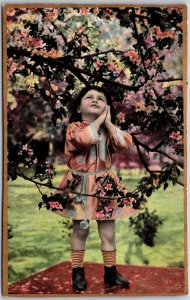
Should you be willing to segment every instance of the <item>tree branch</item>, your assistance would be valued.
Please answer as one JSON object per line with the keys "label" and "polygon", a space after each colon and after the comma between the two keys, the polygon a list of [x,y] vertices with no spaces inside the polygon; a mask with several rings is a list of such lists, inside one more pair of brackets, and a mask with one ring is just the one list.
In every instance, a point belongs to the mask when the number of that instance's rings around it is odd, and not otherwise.
{"label": "tree branch", "polygon": [[148,73],[145,65],[145,61],[142,49],[140,44],[139,43],[139,36],[137,27],[135,17],[135,10],[136,9],[132,8],[132,19],[134,30],[135,35],[133,36],[135,36],[137,40],[138,50],[140,54],[144,69],[146,77],[146,82],[150,77]]}
{"label": "tree branch", "polygon": [[140,141],[133,135],[134,142],[138,145],[139,145],[145,149],[148,151],[146,152],[156,152],[161,154],[167,157],[173,161],[177,162],[180,167],[183,168],[183,164],[177,161],[175,158],[161,150],[157,150],[164,144],[165,139],[163,140],[159,143],[153,148],[151,148],[148,146],[144,144]]}
{"label": "tree branch", "polygon": [[[18,176],[22,178],[35,184],[38,188],[39,189],[38,185],[42,186],[57,190],[64,191],[69,188],[67,187],[69,186],[63,187],[65,188],[61,188],[51,185],[50,185],[46,183],[42,183],[32,179],[24,174],[20,169],[20,168],[17,167],[17,168],[19,172],[16,172]],[[118,198],[116,197],[105,197],[96,195],[96,193],[92,194],[83,193],[73,190],[71,190],[67,193],[75,194],[83,196],[90,196],[95,197],[99,199],[108,200],[114,200]],[[124,199],[127,197],[119,197],[119,199]],[[41,191],[40,192],[42,195]]]}
{"label": "tree branch", "polygon": [[36,185],[41,195],[43,195],[43,194],[40,189],[37,183]]}
{"label": "tree branch", "polygon": [[147,172],[151,174],[151,173],[158,172],[162,172],[158,170],[157,170],[153,172],[154,171],[151,171],[146,163],[142,154],[140,150],[139,144],[137,139],[135,139],[137,138],[133,136],[133,139],[138,152],[139,157],[143,164],[143,165]]}
{"label": "tree branch", "polygon": [[[135,14],[135,18],[136,17],[140,19],[147,19],[145,20],[150,21],[150,18],[148,16],[138,15],[140,14]],[[182,28],[181,28],[177,25],[174,26],[172,23],[167,22],[164,20],[165,23],[171,26],[171,25],[175,28],[181,32],[182,32]],[[163,17],[164,17],[161,13],[157,12],[157,14],[159,14]]]}
{"label": "tree branch", "polygon": [[28,50],[23,50],[16,48],[9,47],[7,50],[8,56],[15,58],[17,55],[21,56],[25,56],[30,58],[40,64],[43,61],[47,63],[52,63],[60,65],[62,65],[64,69],[67,69],[77,77],[82,74],[86,75],[95,79],[101,82],[109,83],[110,84],[121,87],[128,90],[137,90],[144,85],[143,84],[143,83],[137,86],[131,86],[122,84],[118,82],[107,79],[99,75],[96,75],[82,69],[76,67],[67,62],[67,58],[65,56],[61,59],[56,59],[49,57],[48,58],[38,55],[32,55],[31,52],[26,51]]}
{"label": "tree branch", "polygon": [[166,82],[179,81],[183,81],[183,78],[170,78],[166,79],[158,79],[155,81],[160,82]]}
{"label": "tree branch", "polygon": [[82,59],[89,58],[102,55],[110,53],[119,54],[117,55],[121,55],[125,52],[124,51],[112,49],[109,50],[100,52],[98,52],[94,53],[81,56],[68,56],[71,58],[78,59]]}
{"label": "tree branch", "polygon": [[[54,96],[55,99],[56,97],[56,99],[55,103],[58,99],[58,96],[57,95],[53,89],[50,82],[48,78],[44,67],[42,66],[44,65],[40,65],[43,72],[45,76],[48,83],[49,87],[51,91]],[[51,107],[51,103],[48,101],[50,105]],[[54,107],[55,102],[53,105]]]}
{"label": "tree branch", "polygon": [[[162,170],[150,170],[146,163],[140,150],[139,144],[137,139],[136,138],[134,139],[135,145],[137,148],[138,154],[144,166],[144,167],[148,173],[152,174],[153,173],[162,173]],[[181,181],[177,179],[177,181],[176,181],[179,185],[184,186],[184,185]]]}
{"label": "tree branch", "polygon": [[[63,33],[60,31],[58,29],[54,22],[53,22],[48,19],[49,22],[51,23],[55,30],[59,32],[58,34],[60,34],[63,39],[65,43],[66,44],[67,44],[67,40]],[[46,15],[43,10],[44,9],[38,8],[38,10],[41,14],[43,17],[44,19],[46,16]]]}

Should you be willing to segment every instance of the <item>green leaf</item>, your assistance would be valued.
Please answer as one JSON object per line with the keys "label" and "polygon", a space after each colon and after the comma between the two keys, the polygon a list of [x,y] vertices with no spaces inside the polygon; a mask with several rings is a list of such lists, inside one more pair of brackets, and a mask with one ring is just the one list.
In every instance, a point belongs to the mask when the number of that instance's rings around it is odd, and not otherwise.
{"label": "green leaf", "polygon": [[176,177],[171,179],[172,180],[172,184],[175,185],[177,182],[177,178]]}
{"label": "green leaf", "polygon": [[170,167],[170,164],[168,162],[164,162],[162,166],[162,170],[163,169]]}
{"label": "green leaf", "polygon": [[149,188],[148,188],[146,192],[146,196],[149,197],[152,195],[153,188],[151,187]]}
{"label": "green leaf", "polygon": [[179,177],[181,172],[179,168],[176,168],[177,175],[178,175]]}
{"label": "green leaf", "polygon": [[164,184],[164,189],[165,191],[168,187],[168,183],[166,181]]}
{"label": "green leaf", "polygon": [[40,202],[38,203],[39,211],[42,207],[42,204],[44,203]]}

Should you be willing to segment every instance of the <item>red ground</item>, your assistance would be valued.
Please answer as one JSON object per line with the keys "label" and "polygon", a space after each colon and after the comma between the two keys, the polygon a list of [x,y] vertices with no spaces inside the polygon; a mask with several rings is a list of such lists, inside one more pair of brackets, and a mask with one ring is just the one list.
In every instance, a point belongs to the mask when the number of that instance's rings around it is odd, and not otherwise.
{"label": "red ground", "polygon": [[[123,289],[116,287],[107,289],[104,287],[103,276],[104,269],[102,264],[86,263],[85,266],[85,270],[88,287],[86,291],[80,292],[81,295],[105,295],[103,294],[112,295],[166,295],[185,294],[184,277],[185,273],[183,268],[177,268],[169,267],[165,268],[159,267],[147,267],[135,266],[119,265],[118,270],[124,277],[128,278],[131,283],[130,289]],[[53,296],[60,295],[77,295],[79,292],[73,292],[71,284],[71,266],[70,262],[63,262],[31,276],[19,282],[13,284],[9,286],[9,295],[14,294],[16,295],[21,294],[40,295],[38,294]]]}

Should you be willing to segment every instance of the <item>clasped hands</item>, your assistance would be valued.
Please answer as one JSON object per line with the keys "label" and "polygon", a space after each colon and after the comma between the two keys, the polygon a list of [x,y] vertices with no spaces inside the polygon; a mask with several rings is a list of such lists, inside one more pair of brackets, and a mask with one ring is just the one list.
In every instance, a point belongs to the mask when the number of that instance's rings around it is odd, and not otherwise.
{"label": "clasped hands", "polygon": [[108,105],[107,104],[104,110],[101,114],[96,120],[98,120],[100,125],[104,124],[105,127],[108,127],[110,124],[111,122],[112,124],[111,119],[110,106]]}

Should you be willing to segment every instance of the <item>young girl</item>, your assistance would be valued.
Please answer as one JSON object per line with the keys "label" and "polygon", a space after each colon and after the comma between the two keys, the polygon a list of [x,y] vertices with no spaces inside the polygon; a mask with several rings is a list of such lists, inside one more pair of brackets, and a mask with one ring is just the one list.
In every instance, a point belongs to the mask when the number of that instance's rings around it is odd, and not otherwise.
{"label": "young girl", "polygon": [[[62,192],[72,197],[72,202],[67,204],[64,209],[55,211],[60,215],[72,218],[73,222],[73,230],[71,242],[72,278],[74,290],[85,290],[87,287],[84,270],[84,257],[86,245],[86,241],[89,233],[89,220],[95,219],[97,222],[99,235],[101,240],[101,250],[103,257],[105,273],[104,274],[104,282],[110,286],[117,285],[124,287],[129,287],[129,283],[127,279],[123,278],[116,269],[115,219],[128,216],[136,212],[129,200],[123,198],[119,200],[118,195],[122,196],[126,194],[126,190],[121,184],[119,179],[110,169],[112,165],[111,155],[117,152],[121,153],[125,152],[132,143],[132,139],[131,135],[115,126],[115,114],[111,99],[110,93],[102,87],[95,86],[93,87],[85,87],[79,94],[75,103],[74,109],[70,117],[70,124],[67,129],[65,148],[65,154],[68,159],[67,165],[70,168],[61,181],[60,188],[68,187]],[[95,194],[100,197],[90,196]],[[112,196],[109,201],[109,195]]]}

